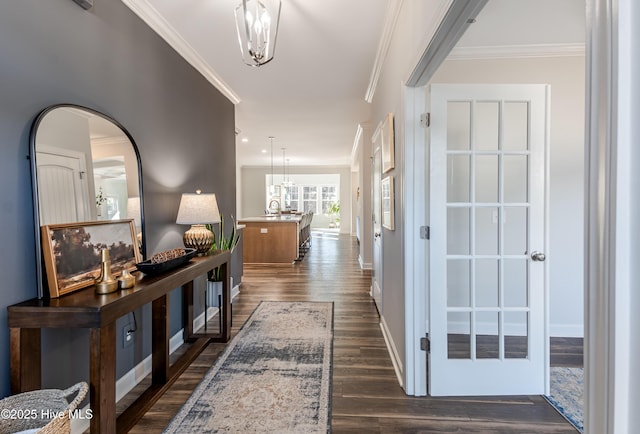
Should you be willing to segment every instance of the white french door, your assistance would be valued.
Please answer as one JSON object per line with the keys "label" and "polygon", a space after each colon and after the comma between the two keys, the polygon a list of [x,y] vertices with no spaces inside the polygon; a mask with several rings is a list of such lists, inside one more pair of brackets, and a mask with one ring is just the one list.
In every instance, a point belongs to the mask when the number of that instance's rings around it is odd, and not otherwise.
{"label": "white french door", "polygon": [[541,394],[546,390],[548,358],[546,315],[546,266],[544,254],[546,247],[545,179],[548,118],[548,85],[450,85],[431,85],[430,170],[430,312],[429,394],[433,396],[474,395]]}

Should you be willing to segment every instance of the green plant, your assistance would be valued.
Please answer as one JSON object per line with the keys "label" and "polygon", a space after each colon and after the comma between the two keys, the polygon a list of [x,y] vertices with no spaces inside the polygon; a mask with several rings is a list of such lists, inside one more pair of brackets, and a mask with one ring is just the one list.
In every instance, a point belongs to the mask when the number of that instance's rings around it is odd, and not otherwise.
{"label": "green plant", "polygon": [[99,187],[99,191],[96,197],[96,206],[101,206],[107,199],[104,195],[102,187]]}
{"label": "green plant", "polygon": [[340,220],[340,216],[339,218],[340,212],[340,202],[336,201],[331,203],[326,212],[327,215],[333,218],[334,221],[339,222]]}
{"label": "green plant", "polygon": [[[212,253],[219,251],[228,250],[232,253],[239,241],[239,235],[237,232],[235,219],[231,215],[232,225],[232,229],[229,236],[225,235],[224,228],[224,217],[221,213],[220,218],[219,230],[217,234],[210,223],[205,226],[210,230],[211,230],[214,236],[214,240],[209,252]],[[208,273],[208,279],[211,281],[222,281],[221,268],[218,267]]]}

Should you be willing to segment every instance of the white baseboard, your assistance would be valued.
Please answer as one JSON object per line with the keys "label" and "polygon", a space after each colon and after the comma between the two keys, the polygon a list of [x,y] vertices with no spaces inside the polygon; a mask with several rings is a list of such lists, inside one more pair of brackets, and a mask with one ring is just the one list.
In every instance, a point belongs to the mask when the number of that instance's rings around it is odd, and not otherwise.
{"label": "white baseboard", "polygon": [[567,337],[584,338],[584,326],[581,324],[559,324],[553,325],[553,323],[550,327],[550,336],[555,337]]}
{"label": "white baseboard", "polygon": [[400,386],[404,389],[404,374],[403,365],[402,361],[399,356],[399,353],[388,329],[386,322],[381,315],[380,329],[381,328],[386,345],[391,358],[392,363]]}
{"label": "white baseboard", "polygon": [[[142,380],[151,373],[152,367],[152,356],[150,355],[116,381],[116,402],[120,400],[136,386]],[[71,421],[71,434],[82,433],[89,429],[90,425],[90,419],[86,418],[73,418]],[[170,338],[169,349],[170,355],[184,343],[183,334],[184,329],[181,329]],[[87,405],[81,409],[82,414],[86,414],[86,412],[90,407]]]}
{"label": "white baseboard", "polygon": [[[123,398],[127,394],[151,372],[152,368],[152,356],[150,355],[116,381],[116,402]],[[72,434],[79,434],[84,432],[90,428],[90,418],[75,418],[71,420],[71,430]],[[183,338],[184,329],[181,329],[169,339],[169,353],[171,354],[177,350],[184,342],[184,336]],[[204,312],[194,319],[194,330],[197,330],[204,325]],[[213,317],[218,311],[218,307],[209,307],[207,311],[207,318]],[[232,300],[240,293],[239,284],[231,289],[231,296]],[[81,409],[82,414],[86,414],[86,412],[89,408],[89,404]]]}
{"label": "white baseboard", "polygon": [[372,268],[372,263],[365,263],[360,255],[358,257],[358,261],[361,269],[366,270],[371,270]]}

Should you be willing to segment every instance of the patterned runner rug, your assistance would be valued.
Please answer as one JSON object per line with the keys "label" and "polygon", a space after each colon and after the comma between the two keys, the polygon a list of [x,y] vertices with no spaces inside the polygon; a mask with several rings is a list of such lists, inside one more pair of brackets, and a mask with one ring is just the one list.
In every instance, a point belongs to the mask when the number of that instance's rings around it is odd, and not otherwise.
{"label": "patterned runner rug", "polygon": [[550,396],[545,396],[545,399],[551,403],[561,415],[565,417],[578,431],[583,432],[584,419],[583,412],[584,379],[583,368],[552,367],[550,378]]}
{"label": "patterned runner rug", "polygon": [[164,433],[326,433],[330,431],[330,393],[332,368],[333,316],[333,303],[307,302],[262,302],[230,343],[181,409],[167,427]]}

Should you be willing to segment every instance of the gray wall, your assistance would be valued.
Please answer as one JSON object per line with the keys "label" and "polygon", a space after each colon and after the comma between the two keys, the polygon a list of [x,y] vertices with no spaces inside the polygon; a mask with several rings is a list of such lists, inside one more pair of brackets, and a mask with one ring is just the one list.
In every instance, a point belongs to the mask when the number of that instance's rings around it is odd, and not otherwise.
{"label": "gray wall", "polygon": [[[181,245],[181,235],[187,228],[174,225],[181,194],[199,189],[216,193],[221,211],[227,216],[235,211],[235,150],[233,105],[227,100],[127,8],[118,0],[96,0],[93,8],[86,12],[70,0],[4,0],[0,18],[0,225],[3,229],[4,260],[0,261],[0,273],[3,277],[0,292],[0,391],[3,397],[9,393],[9,344],[6,311],[7,306],[36,296],[34,233],[28,152],[29,131],[36,114],[49,105],[60,103],[74,103],[98,110],[118,120],[132,135],[138,146],[142,160],[147,246],[148,254]],[[86,331],[52,330],[44,335],[43,387],[64,387],[77,380],[88,378],[88,349]],[[118,352],[118,377],[149,355],[150,308],[146,307],[137,316],[139,330],[134,346]],[[172,293],[171,332],[181,329],[180,289]]]}

